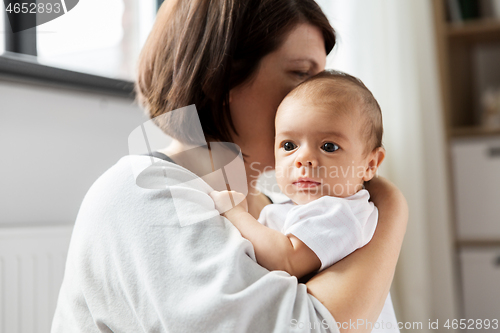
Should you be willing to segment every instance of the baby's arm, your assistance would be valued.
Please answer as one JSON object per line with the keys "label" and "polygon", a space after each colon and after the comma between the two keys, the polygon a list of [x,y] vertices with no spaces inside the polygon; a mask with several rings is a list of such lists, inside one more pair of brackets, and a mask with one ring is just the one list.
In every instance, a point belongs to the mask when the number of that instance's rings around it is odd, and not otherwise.
{"label": "baby's arm", "polygon": [[[314,252],[296,237],[291,234],[285,235],[261,224],[251,215],[247,211],[246,201],[243,194],[233,191],[211,192],[210,195],[215,203],[217,209],[239,230],[243,237],[249,240],[253,244],[257,261],[260,265],[270,270],[282,270],[299,278],[311,272],[318,270],[321,266],[321,262]],[[232,196],[235,202],[241,202],[239,205],[226,211],[227,207],[223,207],[228,194]]]}

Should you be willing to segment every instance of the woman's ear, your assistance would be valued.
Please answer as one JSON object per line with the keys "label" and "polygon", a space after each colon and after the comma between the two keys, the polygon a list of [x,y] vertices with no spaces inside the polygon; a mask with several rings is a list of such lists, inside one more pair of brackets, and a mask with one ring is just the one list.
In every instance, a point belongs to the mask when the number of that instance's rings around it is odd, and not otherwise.
{"label": "woman's ear", "polygon": [[379,147],[377,148],[376,148],[369,154],[367,166],[364,177],[363,176],[363,181],[368,181],[370,180],[376,175],[378,168],[384,159],[386,153],[384,148],[383,147]]}

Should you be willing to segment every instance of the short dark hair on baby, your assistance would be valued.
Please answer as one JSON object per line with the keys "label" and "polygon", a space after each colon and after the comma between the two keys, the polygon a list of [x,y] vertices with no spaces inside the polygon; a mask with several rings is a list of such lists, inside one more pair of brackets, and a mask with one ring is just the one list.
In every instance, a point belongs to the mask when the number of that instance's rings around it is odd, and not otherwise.
{"label": "short dark hair on baby", "polygon": [[313,104],[321,104],[322,106],[333,107],[337,111],[347,114],[352,114],[353,110],[357,110],[359,114],[354,116],[360,116],[366,120],[361,126],[362,134],[365,138],[367,143],[367,152],[371,152],[375,148],[382,147],[383,126],[381,108],[371,92],[363,83],[360,79],[346,73],[335,70],[326,70],[306,80],[300,84],[286,96],[286,98],[303,97],[309,98]]}

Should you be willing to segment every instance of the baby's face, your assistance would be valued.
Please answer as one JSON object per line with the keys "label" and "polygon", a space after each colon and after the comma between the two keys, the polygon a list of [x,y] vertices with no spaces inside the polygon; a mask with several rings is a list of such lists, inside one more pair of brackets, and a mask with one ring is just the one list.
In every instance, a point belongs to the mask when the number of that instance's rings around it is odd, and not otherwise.
{"label": "baby's face", "polygon": [[276,124],[275,155],[276,161],[276,175],[281,191],[297,204],[304,204],[326,195],[340,197],[346,197],[354,194],[361,189],[364,180],[368,180],[367,175],[369,156],[365,150],[366,144],[361,135],[361,121],[358,110],[338,112],[330,107],[317,105],[306,100],[292,97],[285,99],[278,109]]}

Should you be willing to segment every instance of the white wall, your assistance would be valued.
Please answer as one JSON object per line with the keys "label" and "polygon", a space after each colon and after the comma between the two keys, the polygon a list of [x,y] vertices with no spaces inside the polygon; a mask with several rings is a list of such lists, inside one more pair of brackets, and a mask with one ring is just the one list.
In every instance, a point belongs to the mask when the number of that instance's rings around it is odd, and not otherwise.
{"label": "white wall", "polygon": [[97,178],[121,157],[128,154],[128,134],[147,119],[142,110],[131,100],[68,89],[48,87],[36,84],[26,84],[0,79],[0,226],[38,225],[43,224],[73,224],[77,214],[79,206],[87,190]]}

